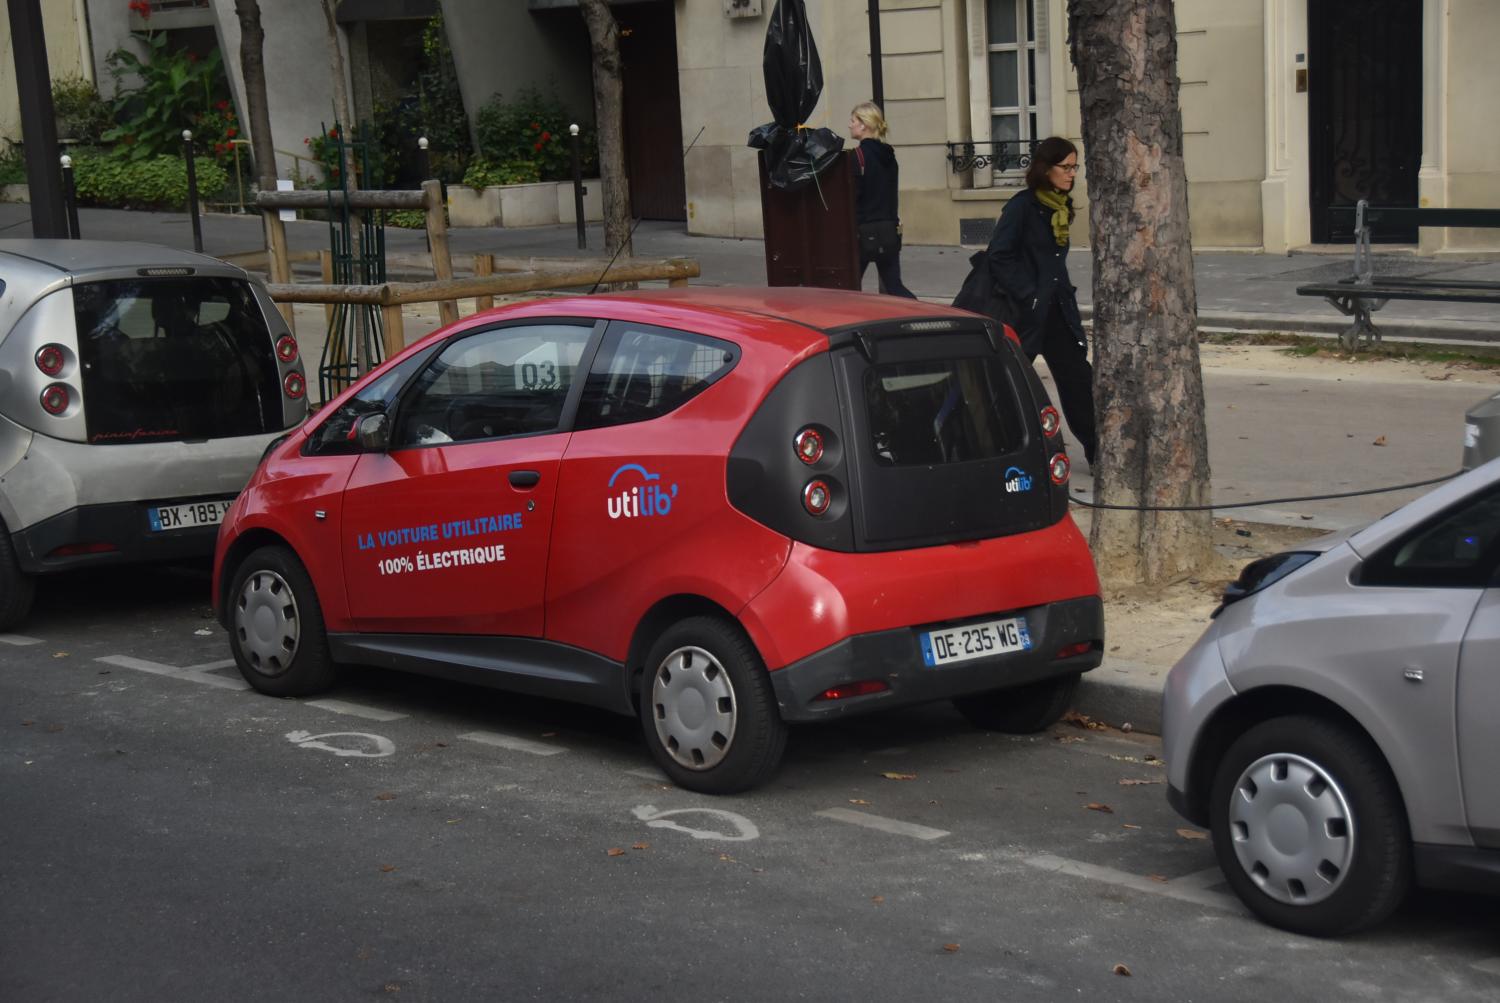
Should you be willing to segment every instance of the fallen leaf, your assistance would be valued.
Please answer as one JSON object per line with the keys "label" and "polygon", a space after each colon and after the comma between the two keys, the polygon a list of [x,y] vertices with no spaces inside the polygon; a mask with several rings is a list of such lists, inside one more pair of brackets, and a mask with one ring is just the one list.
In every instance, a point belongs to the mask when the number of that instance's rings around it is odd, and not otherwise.
{"label": "fallen leaf", "polygon": [[1162,779],[1145,779],[1123,778],[1118,782],[1120,786],[1156,785],[1164,783]]}
{"label": "fallen leaf", "polygon": [[1060,744],[1069,744],[1086,741],[1083,737],[1079,736],[1063,735],[1059,735],[1054,738]]}
{"label": "fallen leaf", "polygon": [[1106,729],[1108,725],[1071,710],[1064,714],[1063,721],[1085,729],[1098,730]]}
{"label": "fallen leaf", "polygon": [[65,726],[61,724],[53,724],[47,726],[46,731],[49,733],[58,733],[64,730]]}
{"label": "fallen leaf", "polygon": [[1141,826],[1127,823],[1123,823],[1122,828],[1130,830],[1137,830],[1141,829]]}
{"label": "fallen leaf", "polygon": [[383,873],[389,873],[397,870],[397,866],[386,864],[380,866],[380,871]]}
{"label": "fallen leaf", "polygon": [[23,720],[20,724],[24,727],[29,727],[35,724],[34,720],[28,720]]}
{"label": "fallen leaf", "polygon": [[725,853],[721,853],[718,859],[722,862],[731,862],[729,863],[738,862],[729,854]]}
{"label": "fallen leaf", "polygon": [[1445,373],[1430,375],[1426,379],[1437,381],[1445,381],[1451,378],[1451,373]]}
{"label": "fallen leaf", "polygon": [[885,772],[880,775],[887,779],[900,781],[911,780],[915,780],[918,775],[911,773]]}
{"label": "fallen leaf", "polygon": [[863,806],[868,806],[872,803],[863,799],[849,799],[848,803],[852,805]]}
{"label": "fallen leaf", "polygon": [[378,801],[390,801],[395,799],[397,795],[392,792],[382,792],[377,794],[375,798]]}
{"label": "fallen leaf", "polygon": [[197,636],[211,636],[213,632],[209,629],[205,628],[201,628],[193,632]]}
{"label": "fallen leaf", "polygon": [[871,898],[872,903],[876,905],[882,905],[885,901],[884,896],[876,895]]}
{"label": "fallen leaf", "polygon": [[1161,883],[1168,883],[1169,879],[1163,875],[1157,874],[1148,875],[1149,879]]}
{"label": "fallen leaf", "polygon": [[622,848],[614,847],[607,850],[607,855],[611,857],[617,857],[625,855],[626,851]]}
{"label": "fallen leaf", "polygon": [[390,993],[398,993],[402,990],[398,983],[388,983],[383,986],[385,992]]}
{"label": "fallen leaf", "polygon": [[1132,974],[1131,970],[1123,964],[1115,964],[1112,969],[1113,974],[1120,976],[1131,976]]}
{"label": "fallen leaf", "polygon": [[60,651],[54,653],[52,657],[57,658],[62,658],[68,656],[68,652],[64,651]]}
{"label": "fallen leaf", "polygon": [[1184,828],[1177,828],[1176,833],[1182,838],[1190,840],[1204,840],[1208,839],[1208,834],[1199,830]]}
{"label": "fallen leaf", "polygon": [[957,953],[960,949],[960,945],[957,943],[951,943],[943,945],[943,950],[948,953]]}
{"label": "fallen leaf", "polygon": [[446,820],[446,824],[450,824],[450,825],[459,823],[462,820],[459,818],[454,818]]}
{"label": "fallen leaf", "polygon": [[1106,804],[1098,802],[1091,802],[1084,805],[1085,809],[1096,811],[1103,813],[1113,813],[1113,809]]}
{"label": "fallen leaf", "polygon": [[650,844],[645,842],[638,842],[633,844],[632,849],[640,851],[649,849]]}
{"label": "fallen leaf", "polygon": [[436,742],[434,747],[441,748],[446,748],[448,743],[443,742]]}
{"label": "fallen leaf", "polygon": [[1387,442],[1385,435],[1380,435],[1371,443],[1376,446],[1385,446]]}

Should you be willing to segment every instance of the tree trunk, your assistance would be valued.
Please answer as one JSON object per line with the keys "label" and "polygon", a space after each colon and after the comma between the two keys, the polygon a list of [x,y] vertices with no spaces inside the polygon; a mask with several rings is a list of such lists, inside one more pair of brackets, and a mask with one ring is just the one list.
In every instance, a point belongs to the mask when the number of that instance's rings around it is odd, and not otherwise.
{"label": "tree trunk", "polygon": [[340,131],[342,154],[341,170],[343,184],[348,191],[358,190],[357,180],[353,168],[352,142],[354,134],[354,126],[351,120],[351,104],[335,14],[335,9],[340,0],[320,0],[325,17],[333,74],[333,89],[334,109]]}
{"label": "tree trunk", "polygon": [[579,0],[579,5],[590,35],[593,57],[593,76],[601,174],[606,254],[632,255],[630,205],[623,150],[623,94],[618,25],[608,7],[607,0]]}
{"label": "tree trunk", "polygon": [[[1093,265],[1093,322],[1099,469],[1094,472],[1095,496],[1100,503],[1135,506],[1191,506],[1209,502],[1209,470],[1182,138],[1173,0],[1069,0],[1070,47],[1079,82]],[[1210,513],[1095,511],[1090,540],[1102,579],[1111,584],[1167,582],[1187,575],[1212,558]]]}
{"label": "tree trunk", "polygon": [[274,191],[276,186],[277,168],[269,115],[263,50],[264,37],[258,0],[235,0],[235,10],[241,30],[240,60],[246,98],[246,112],[260,191]]}

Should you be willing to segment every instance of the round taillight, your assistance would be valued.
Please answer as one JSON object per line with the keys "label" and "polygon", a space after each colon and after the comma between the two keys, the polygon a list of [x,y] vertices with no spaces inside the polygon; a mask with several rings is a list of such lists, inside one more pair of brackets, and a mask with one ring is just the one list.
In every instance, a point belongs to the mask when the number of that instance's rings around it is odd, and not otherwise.
{"label": "round taillight", "polygon": [[1061,485],[1067,481],[1070,473],[1070,463],[1065,453],[1057,453],[1050,459],[1049,470],[1051,480],[1054,484]]}
{"label": "round taillight", "polygon": [[806,428],[798,433],[794,441],[794,447],[798,457],[803,463],[810,465],[817,463],[822,457],[824,453],[824,442],[820,433],[811,428]]}
{"label": "round taillight", "polygon": [[828,486],[823,480],[814,480],[807,483],[803,490],[802,497],[805,509],[814,516],[820,516],[828,510],[831,500],[831,494]]}
{"label": "round taillight", "polygon": [[40,399],[41,406],[47,413],[55,416],[60,415],[67,410],[70,400],[70,395],[67,387],[62,384],[51,384],[43,390]]}
{"label": "round taillight", "polygon": [[54,344],[48,344],[39,349],[35,356],[35,363],[40,371],[51,378],[60,374],[64,366],[66,357],[61,346]]}
{"label": "round taillight", "polygon": [[296,339],[289,335],[283,335],[276,343],[275,352],[282,363],[292,363],[298,358],[299,350]]}
{"label": "round taillight", "polygon": [[299,399],[303,397],[306,389],[305,381],[301,373],[297,372],[287,374],[283,385],[286,396],[293,399]]}
{"label": "round taillight", "polygon": [[1040,414],[1041,426],[1045,436],[1052,437],[1059,432],[1061,425],[1060,415],[1055,407],[1049,405],[1043,408]]}

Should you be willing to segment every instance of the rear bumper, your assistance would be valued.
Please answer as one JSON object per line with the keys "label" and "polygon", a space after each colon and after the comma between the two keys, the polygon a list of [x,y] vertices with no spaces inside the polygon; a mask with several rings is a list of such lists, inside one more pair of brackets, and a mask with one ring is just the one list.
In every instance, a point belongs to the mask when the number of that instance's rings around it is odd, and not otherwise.
{"label": "rear bumper", "polygon": [[[219,526],[213,525],[155,532],[151,531],[148,513],[149,505],[141,501],[76,507],[14,533],[12,539],[21,569],[30,574],[44,574],[84,567],[206,558],[212,557]],[[116,549],[100,553],[81,554],[61,557],[51,556],[57,548],[73,544],[108,544]],[[182,502],[220,500],[227,496],[219,496],[176,500]]]}
{"label": "rear bumper", "polygon": [[[782,717],[789,721],[810,721],[864,713],[1011,687],[1092,669],[1102,662],[1103,619],[1102,602],[1096,595],[992,614],[998,616],[1025,615],[1032,639],[1031,650],[979,658],[942,667],[925,667],[919,643],[919,634],[935,625],[908,627],[855,635],[770,673]],[[837,700],[819,700],[820,695],[834,686],[877,679],[889,687],[880,693]],[[1060,647],[1084,641],[1098,643],[1089,652],[1063,659],[1053,658]]]}

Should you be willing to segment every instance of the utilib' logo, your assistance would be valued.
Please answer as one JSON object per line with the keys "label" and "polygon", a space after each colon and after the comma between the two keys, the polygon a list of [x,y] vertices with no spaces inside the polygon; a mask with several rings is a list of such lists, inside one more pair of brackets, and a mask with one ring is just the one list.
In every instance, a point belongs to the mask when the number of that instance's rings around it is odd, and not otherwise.
{"label": "utilib' logo", "polygon": [[1005,491],[1009,493],[1024,492],[1029,491],[1032,486],[1032,477],[1024,473],[1019,467],[1009,467],[1005,473]]}
{"label": "utilib' logo", "polygon": [[[629,463],[619,467],[611,476],[608,486],[611,493],[607,499],[607,510],[611,519],[657,516],[667,516],[670,512],[679,487],[675,483],[665,490],[659,485],[660,475],[648,471],[639,464]],[[643,481],[639,485],[622,486],[616,491],[616,482],[632,471]]]}

